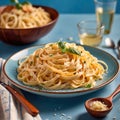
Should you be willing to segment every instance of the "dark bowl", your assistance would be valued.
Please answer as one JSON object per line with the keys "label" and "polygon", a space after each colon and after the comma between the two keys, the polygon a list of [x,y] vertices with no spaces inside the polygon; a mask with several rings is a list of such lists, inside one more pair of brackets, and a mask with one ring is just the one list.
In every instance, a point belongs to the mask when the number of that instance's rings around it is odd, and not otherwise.
{"label": "dark bowl", "polygon": [[[49,13],[52,19],[53,20],[46,25],[41,27],[30,28],[24,29],[12,29],[14,28],[8,29],[4,28],[0,28],[0,40],[6,43],[14,45],[20,45],[25,44],[32,43],[38,40],[49,33],[52,30],[56,23],[58,19],[59,15],[58,11],[52,8],[45,6],[35,6],[34,4],[34,7],[41,7]],[[6,6],[1,6],[0,9],[0,13],[1,13]]]}

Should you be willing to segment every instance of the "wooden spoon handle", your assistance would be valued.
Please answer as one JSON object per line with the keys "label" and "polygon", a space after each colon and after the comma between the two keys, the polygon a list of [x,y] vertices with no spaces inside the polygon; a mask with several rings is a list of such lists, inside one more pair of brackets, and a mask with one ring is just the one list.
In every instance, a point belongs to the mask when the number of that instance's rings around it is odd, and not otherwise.
{"label": "wooden spoon handle", "polygon": [[34,106],[22,95],[10,86],[6,84],[2,83],[3,86],[10,92],[11,92],[12,95],[21,103],[28,112],[29,113],[33,116],[36,116],[39,112],[39,110]]}
{"label": "wooden spoon handle", "polygon": [[118,85],[118,86],[111,95],[106,98],[109,99],[111,102],[112,100],[112,99],[116,94],[120,92],[120,85]]}
{"label": "wooden spoon handle", "polygon": [[[15,89],[8,85],[0,81],[0,84],[4,86],[10,93],[11,91],[11,93],[23,106],[28,112],[29,113],[33,116],[36,116],[39,112],[39,110],[34,106],[21,94],[15,90]],[[0,76],[1,74],[2,67],[3,59],[0,58]]]}

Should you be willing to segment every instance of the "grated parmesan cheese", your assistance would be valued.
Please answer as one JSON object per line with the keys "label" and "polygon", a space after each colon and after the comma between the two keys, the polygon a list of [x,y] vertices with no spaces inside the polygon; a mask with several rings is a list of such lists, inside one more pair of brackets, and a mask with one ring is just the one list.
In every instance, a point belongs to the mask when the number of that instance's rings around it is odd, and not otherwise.
{"label": "grated parmesan cheese", "polygon": [[90,107],[92,110],[99,111],[103,111],[108,109],[107,104],[106,106],[103,102],[99,101],[95,101],[91,103]]}

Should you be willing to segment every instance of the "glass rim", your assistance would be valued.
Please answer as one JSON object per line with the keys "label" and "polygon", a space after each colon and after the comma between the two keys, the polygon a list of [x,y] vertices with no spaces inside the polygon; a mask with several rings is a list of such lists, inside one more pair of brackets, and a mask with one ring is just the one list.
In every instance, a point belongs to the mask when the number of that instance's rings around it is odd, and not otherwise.
{"label": "glass rim", "polygon": [[[96,28],[98,28],[102,29],[101,30],[105,28],[104,24],[100,23],[99,23],[95,20],[83,20],[81,21],[77,24],[78,28],[82,28],[80,29],[84,28],[80,26],[83,25],[87,23],[95,23],[96,24]],[[87,29],[91,30],[95,29],[95,28],[85,27],[85,29]]]}
{"label": "glass rim", "polygon": [[110,4],[118,2],[116,1],[118,0],[114,0],[107,2],[106,1],[94,0],[96,2],[94,3],[105,4]]}

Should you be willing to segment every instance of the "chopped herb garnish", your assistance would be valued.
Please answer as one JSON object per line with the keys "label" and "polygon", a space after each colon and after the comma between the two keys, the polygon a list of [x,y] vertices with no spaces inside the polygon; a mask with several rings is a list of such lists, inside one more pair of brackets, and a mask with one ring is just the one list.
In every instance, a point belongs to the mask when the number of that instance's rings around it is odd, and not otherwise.
{"label": "chopped herb garnish", "polygon": [[16,8],[18,9],[22,9],[22,4],[18,3],[16,3]]}
{"label": "chopped herb garnish", "polygon": [[27,1],[24,1],[20,3],[19,0],[10,0],[11,2],[11,3],[15,4],[15,5],[17,9],[21,9],[22,7],[22,5],[29,4],[31,3]]}
{"label": "chopped herb garnish", "polygon": [[66,42],[58,41],[58,46],[61,48],[62,52],[66,52],[66,48],[65,43]]}
{"label": "chopped herb garnish", "polygon": [[52,54],[48,55],[51,57],[54,55]]}
{"label": "chopped herb garnish", "polygon": [[89,84],[84,87],[88,88],[91,88],[91,84]]}
{"label": "chopped herb garnish", "polygon": [[62,51],[63,52],[69,52],[77,55],[81,55],[81,52],[74,48],[70,48],[72,47],[68,48],[65,46],[65,42],[59,41],[58,40],[58,45]]}
{"label": "chopped herb garnish", "polygon": [[76,49],[72,48],[68,48],[67,51],[74,54],[81,55],[81,53]]}

